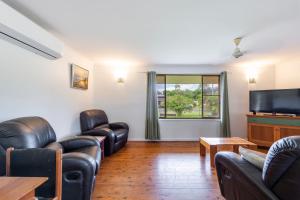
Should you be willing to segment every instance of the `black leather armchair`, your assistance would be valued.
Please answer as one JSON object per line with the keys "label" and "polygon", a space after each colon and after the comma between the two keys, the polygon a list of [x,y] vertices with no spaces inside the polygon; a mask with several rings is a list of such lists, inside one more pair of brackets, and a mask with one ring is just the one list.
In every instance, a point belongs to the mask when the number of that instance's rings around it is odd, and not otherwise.
{"label": "black leather armchair", "polygon": [[64,140],[60,142],[56,142],[56,135],[53,129],[45,119],[38,117],[25,117],[7,121],[0,123],[0,175],[5,175],[5,150],[10,147],[17,149],[39,148],[43,148],[56,150],[60,149],[63,153],[62,163],[63,161],[62,178],[63,176],[62,185],[62,200],[90,200],[96,174],[100,164],[101,151],[99,142],[94,137],[82,136],[75,136]]}
{"label": "black leather armchair", "polygon": [[264,200],[293,200],[300,199],[300,171],[299,173],[300,165],[300,136],[294,136],[281,139],[273,144],[268,152],[264,165],[263,170],[257,168],[242,158],[237,154],[230,152],[220,152],[216,154],[215,161],[219,184],[222,195],[228,200],[257,200],[255,199]]}
{"label": "black leather armchair", "polygon": [[99,136],[106,136],[104,147],[104,152],[106,156],[108,156],[116,152],[124,146],[126,145],[128,138],[129,127],[126,123],[120,122],[113,123],[109,123],[108,120],[106,113],[102,110],[98,110],[94,109],[96,110],[90,110],[84,111],[80,113],[80,118],[82,134],[84,135]]}

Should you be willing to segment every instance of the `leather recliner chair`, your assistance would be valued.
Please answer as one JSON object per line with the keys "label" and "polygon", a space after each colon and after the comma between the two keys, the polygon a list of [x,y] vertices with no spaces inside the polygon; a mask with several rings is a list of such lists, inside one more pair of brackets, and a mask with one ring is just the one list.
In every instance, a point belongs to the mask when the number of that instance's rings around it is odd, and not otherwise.
{"label": "leather recliner chair", "polygon": [[257,200],[255,199],[264,200],[296,200],[300,199],[300,175],[299,171],[300,167],[300,136],[294,136],[280,139],[272,145],[267,154],[262,171],[242,158],[237,154],[230,152],[220,152],[216,154],[215,159],[216,166],[219,184],[222,195],[228,200]]}
{"label": "leather recliner chair", "polygon": [[25,117],[11,120],[0,123],[0,175],[5,175],[5,150],[10,147],[14,147],[16,149],[43,148],[56,150],[61,149],[63,153],[62,164],[63,162],[62,177],[62,200],[90,200],[96,175],[100,164],[101,156],[101,151],[99,142],[94,137],[82,136],[74,136],[56,143],[56,135],[53,129],[45,119],[38,117]]}
{"label": "leather recliner chair", "polygon": [[90,110],[84,111],[80,113],[80,118],[82,134],[84,135],[99,136],[106,136],[106,138],[104,144],[104,150],[105,156],[108,156],[116,152],[124,146],[126,145],[128,138],[129,127],[126,123],[122,122],[109,123],[108,120],[106,113],[102,110],[98,110],[94,109],[95,110]]}

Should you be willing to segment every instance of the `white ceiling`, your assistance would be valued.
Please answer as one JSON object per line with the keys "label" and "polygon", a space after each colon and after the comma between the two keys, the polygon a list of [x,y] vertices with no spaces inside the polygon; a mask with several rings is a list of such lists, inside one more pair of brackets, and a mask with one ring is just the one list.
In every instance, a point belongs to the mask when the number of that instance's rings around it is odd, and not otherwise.
{"label": "white ceiling", "polygon": [[99,63],[112,59],[125,60],[144,63],[167,64],[221,64],[235,62],[231,55],[234,48],[232,40],[238,36],[245,36],[240,48],[248,51],[247,55],[238,61],[267,58],[275,61],[279,61],[300,50],[300,17],[299,0],[161,0],[25,0],[4,0],[4,1],[48,30],[53,33],[67,44],[81,53]]}

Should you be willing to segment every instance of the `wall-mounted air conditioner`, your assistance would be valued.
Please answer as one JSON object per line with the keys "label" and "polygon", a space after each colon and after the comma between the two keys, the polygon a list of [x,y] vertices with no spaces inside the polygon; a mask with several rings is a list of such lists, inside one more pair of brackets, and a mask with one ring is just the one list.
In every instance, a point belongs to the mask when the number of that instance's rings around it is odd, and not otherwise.
{"label": "wall-mounted air conditioner", "polygon": [[33,52],[40,55],[50,59],[56,59],[62,57],[63,47],[63,43],[61,42],[48,32],[33,22],[29,19],[18,12],[0,0],[0,38],[4,39]]}

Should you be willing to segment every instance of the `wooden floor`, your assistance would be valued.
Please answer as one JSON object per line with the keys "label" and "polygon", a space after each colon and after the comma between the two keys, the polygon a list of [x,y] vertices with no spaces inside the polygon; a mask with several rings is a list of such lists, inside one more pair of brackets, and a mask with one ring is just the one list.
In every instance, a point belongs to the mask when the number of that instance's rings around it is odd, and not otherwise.
{"label": "wooden floor", "polygon": [[162,142],[158,143],[136,142],[129,142],[126,147],[112,156],[105,158],[101,165],[100,173],[97,178],[93,196],[93,200],[176,200],[223,199],[220,194],[217,181],[216,172],[210,168],[210,163],[208,154],[205,158],[200,158],[199,151],[199,146],[198,142]]}

